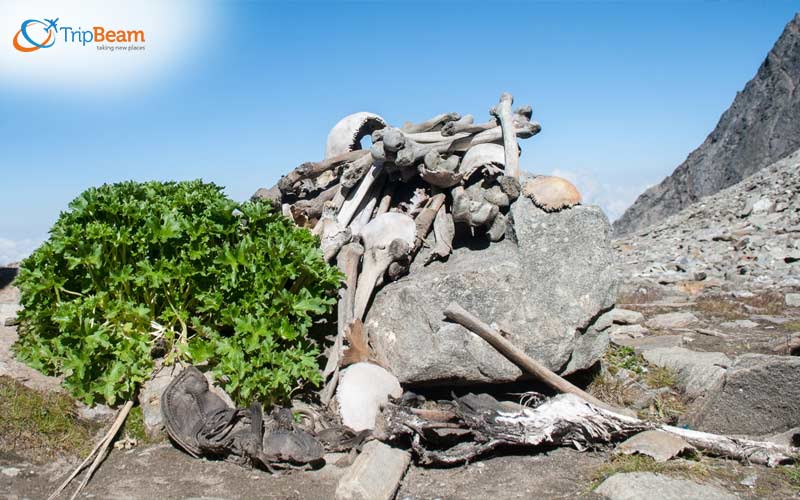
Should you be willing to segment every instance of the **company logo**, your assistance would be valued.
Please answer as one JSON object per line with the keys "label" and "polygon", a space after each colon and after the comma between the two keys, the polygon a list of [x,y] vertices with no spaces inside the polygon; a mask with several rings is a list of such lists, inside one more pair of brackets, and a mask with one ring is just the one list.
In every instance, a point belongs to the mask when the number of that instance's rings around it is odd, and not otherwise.
{"label": "company logo", "polygon": [[[25,52],[32,52],[40,49],[52,47],[55,42],[57,35],[57,26],[58,18],[53,20],[49,19],[42,21],[34,19],[30,19],[23,22],[20,29],[15,35],[13,39],[13,45],[18,51]],[[28,44],[26,45],[20,44],[20,34]],[[44,41],[36,41],[36,39]],[[46,39],[43,35],[46,34]]]}
{"label": "company logo", "polygon": [[[13,38],[13,47],[20,52],[33,52],[38,50],[52,47],[60,36],[64,44],[81,44],[84,48],[87,44],[102,42],[114,44],[121,43],[128,44],[145,42],[145,34],[143,30],[114,30],[99,26],[93,26],[91,30],[84,30],[79,27],[75,29],[70,26],[57,27],[59,18],[42,20],[33,19],[25,20]],[[125,50],[142,50],[145,46],[138,46],[128,45],[115,48]],[[115,46],[97,46],[98,50],[113,50]]]}

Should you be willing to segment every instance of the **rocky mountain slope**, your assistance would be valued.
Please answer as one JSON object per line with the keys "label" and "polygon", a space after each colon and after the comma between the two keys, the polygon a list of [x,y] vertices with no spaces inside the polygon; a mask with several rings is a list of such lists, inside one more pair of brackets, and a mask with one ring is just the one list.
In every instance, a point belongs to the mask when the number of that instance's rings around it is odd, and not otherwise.
{"label": "rocky mountain slope", "polygon": [[630,280],[652,280],[662,284],[716,279],[736,283],[743,283],[761,288],[784,287],[800,287],[800,172],[800,149],[737,184],[710,196],[640,233],[615,241],[621,275]]}
{"label": "rocky mountain slope", "polygon": [[797,149],[800,145],[800,92],[796,92],[800,79],[800,14],[797,14],[788,24],[754,77],[736,97],[732,105],[721,117],[716,127],[701,145],[667,178],[641,195],[614,225],[616,235],[629,234],[658,222],[704,197],[730,186]]}

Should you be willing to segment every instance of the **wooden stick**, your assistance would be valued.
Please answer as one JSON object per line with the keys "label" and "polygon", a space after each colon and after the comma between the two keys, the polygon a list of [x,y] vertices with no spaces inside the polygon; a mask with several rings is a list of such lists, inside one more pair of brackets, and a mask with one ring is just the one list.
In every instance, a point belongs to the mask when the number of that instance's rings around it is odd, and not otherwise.
{"label": "wooden stick", "polygon": [[133,400],[127,402],[120,411],[111,429],[108,434],[108,438],[103,444],[98,453],[98,454],[89,470],[87,472],[85,478],[70,498],[70,500],[74,500],[83,488],[87,485],[94,473],[102,462],[107,454],[108,448],[127,417],[133,405]]}
{"label": "wooden stick", "polygon": [[445,317],[461,325],[480,336],[508,359],[527,372],[534,375],[541,381],[558,392],[574,394],[594,405],[623,415],[630,414],[629,410],[616,408],[605,403],[567,381],[530,357],[482,321],[453,301],[444,311]]}
{"label": "wooden stick", "polygon": [[111,428],[104,436],[87,457],[59,487],[55,492],[48,497],[48,500],[52,500],[60,494],[88,463],[97,452],[97,454],[91,467],[86,476],[81,484],[71,497],[71,500],[75,498],[78,494],[88,482],[102,461],[110,444],[124,422],[129,412],[133,405],[132,399],[124,405],[118,414]]}

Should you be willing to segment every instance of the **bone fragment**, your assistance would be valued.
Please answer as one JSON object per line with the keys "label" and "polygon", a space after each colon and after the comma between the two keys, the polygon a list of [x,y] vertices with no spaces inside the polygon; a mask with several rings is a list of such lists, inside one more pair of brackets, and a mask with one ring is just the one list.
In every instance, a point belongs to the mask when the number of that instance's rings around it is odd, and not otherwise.
{"label": "bone fragment", "polygon": [[311,162],[303,163],[278,181],[277,186],[283,193],[289,192],[294,184],[302,179],[314,178],[333,168],[345,163],[351,162],[369,153],[368,151],[360,150],[356,150],[343,153],[334,157],[318,162]]}
{"label": "bone fragment", "polygon": [[433,224],[435,218],[437,214],[442,207],[446,197],[444,193],[440,193],[433,196],[429,201],[426,207],[423,208],[415,219],[416,231],[416,235],[412,255],[420,249]]}
{"label": "bone fragment", "polygon": [[384,191],[376,212],[376,216],[389,211],[390,206],[392,201],[392,197],[396,188],[396,184],[392,182],[387,182],[385,186]]}
{"label": "bone fragment", "polygon": [[410,251],[414,243],[416,235],[416,226],[413,220],[407,215],[395,212],[389,212],[380,215],[371,221],[362,229],[361,234],[365,251],[363,259],[362,270],[357,285],[354,309],[354,319],[363,319],[367,306],[377,282],[383,275],[392,261],[397,260]]}
{"label": "bone fragment", "polygon": [[402,128],[403,132],[410,133],[415,133],[428,132],[441,129],[441,128],[445,123],[456,121],[461,119],[461,115],[458,113],[452,112],[454,113],[447,113],[441,114],[418,124],[413,124],[407,121]]}
{"label": "bone fragment", "polygon": [[372,165],[374,160],[370,154],[366,154],[349,163],[345,168],[341,176],[341,185],[344,187],[349,189],[355,186],[364,176],[368,171]]}
{"label": "bone fragment", "polygon": [[500,102],[490,111],[492,115],[497,117],[501,125],[505,152],[506,175],[513,177],[519,177],[519,150],[511,109],[513,98],[511,94],[507,93],[503,93],[500,98]]}
{"label": "bone fragment", "polygon": [[431,262],[436,259],[443,260],[447,258],[452,252],[455,233],[454,221],[451,214],[447,213],[446,207],[442,205],[439,209],[434,220],[434,228],[435,244],[427,260],[426,264]]}
{"label": "bone fragment", "polygon": [[383,165],[373,163],[369,170],[363,178],[357,188],[350,190],[345,199],[338,214],[337,219],[342,226],[348,226],[365,196],[368,194],[373,183],[382,173]]}

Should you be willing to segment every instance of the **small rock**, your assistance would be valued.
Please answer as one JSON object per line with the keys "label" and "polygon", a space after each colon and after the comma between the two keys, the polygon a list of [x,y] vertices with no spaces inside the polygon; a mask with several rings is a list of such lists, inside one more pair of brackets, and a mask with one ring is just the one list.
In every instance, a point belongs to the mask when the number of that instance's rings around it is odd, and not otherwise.
{"label": "small rock", "polygon": [[755,487],[757,480],[758,475],[749,475],[741,481],[738,483],[740,484],[747,487],[751,488]]}
{"label": "small rock", "polygon": [[382,405],[386,404],[389,397],[398,398],[402,395],[402,389],[396,377],[385,369],[377,365],[366,362],[360,362],[343,369],[337,391],[337,399],[343,424],[356,431],[360,431],[374,428],[376,418]]}
{"label": "small rock", "polygon": [[645,324],[648,328],[659,329],[684,328],[692,325],[698,322],[697,318],[694,314],[687,312],[674,312],[657,315],[648,320]]}
{"label": "small rock", "polygon": [[756,201],[752,206],[752,212],[756,214],[761,213],[767,213],[773,208],[774,204],[769,198],[764,197]]}
{"label": "small rock", "polygon": [[648,334],[648,330],[640,325],[613,325],[608,331],[610,339],[612,343],[619,339],[623,340],[640,338]]}
{"label": "small rock", "polygon": [[364,445],[363,450],[339,481],[335,494],[335,500],[389,500],[393,498],[410,462],[410,454],[403,450],[391,447],[379,441],[373,440]]}
{"label": "small rock", "polygon": [[115,419],[116,411],[104,404],[97,404],[94,406],[90,407],[80,402],[77,403],[78,409],[78,417],[84,420],[96,423],[106,423]]}
{"label": "small rock", "polygon": [[800,293],[787,293],[785,297],[785,302],[787,306],[792,307],[800,307]]}
{"label": "small rock", "polygon": [[632,339],[618,338],[614,342],[615,344],[632,348],[636,353],[640,354],[648,350],[665,348],[680,347],[683,345],[683,335],[658,335]]}
{"label": "small rock", "polygon": [[636,500],[640,499],[661,500],[736,500],[736,496],[722,489],[709,485],[702,485],[688,480],[671,478],[663,475],[646,472],[617,473],[607,479],[594,491],[610,500]]}
{"label": "small rock", "polygon": [[11,477],[17,477],[22,471],[21,469],[14,467],[2,467],[4,468],[0,468],[0,473],[1,473],[6,476]]}
{"label": "small rock", "polygon": [[744,290],[742,290],[732,291],[731,295],[736,298],[752,298],[756,295],[752,292]]}
{"label": "small rock", "polygon": [[625,441],[617,446],[615,452],[623,454],[640,454],[652,457],[656,462],[664,462],[670,459],[688,451],[694,451],[694,448],[681,438],[673,434],[658,430],[649,430],[635,435]]}
{"label": "small rock", "polygon": [[644,317],[641,312],[618,308],[614,308],[601,316],[594,324],[594,327],[598,332],[606,329],[613,325],[638,325],[644,321]]}
{"label": "small rock", "polygon": [[736,321],[723,322],[718,326],[725,328],[734,329],[738,328],[749,329],[757,327],[758,323],[748,320],[734,320]]}

